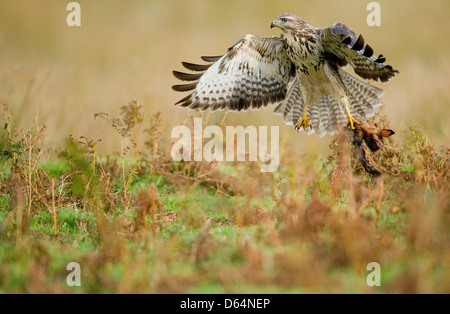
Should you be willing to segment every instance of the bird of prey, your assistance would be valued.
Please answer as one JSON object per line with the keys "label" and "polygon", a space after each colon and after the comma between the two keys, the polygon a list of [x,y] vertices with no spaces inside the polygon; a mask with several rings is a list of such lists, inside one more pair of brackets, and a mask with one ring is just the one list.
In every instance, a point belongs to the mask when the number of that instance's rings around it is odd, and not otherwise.
{"label": "bird of prey", "polygon": [[202,65],[182,62],[182,65],[194,73],[172,72],[176,78],[190,83],[171,86],[176,91],[194,91],[175,104],[202,111],[211,110],[245,111],[249,109],[259,109],[270,104],[277,105],[273,113],[283,115],[286,124],[295,126],[297,130],[306,130],[308,134],[315,133],[321,136],[336,133],[339,127],[347,125],[354,129],[356,124],[364,123],[368,118],[374,115],[374,109],[381,105],[380,101],[383,91],[360,80],[341,69],[349,64],[362,79],[386,82],[400,72],[384,63],[386,59],[380,54],[377,58],[373,53],[373,49],[364,43],[362,35],[358,36],[347,26],[339,22],[325,28],[314,27],[304,20],[293,14],[281,14],[269,26],[281,29],[281,35],[269,37],[246,35],[229,49],[223,56],[201,57],[207,64]]}

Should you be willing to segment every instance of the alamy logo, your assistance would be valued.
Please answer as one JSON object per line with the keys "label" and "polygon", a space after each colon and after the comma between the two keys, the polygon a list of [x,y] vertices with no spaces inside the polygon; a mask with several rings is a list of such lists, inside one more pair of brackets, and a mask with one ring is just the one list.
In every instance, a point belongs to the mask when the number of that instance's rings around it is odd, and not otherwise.
{"label": "alamy logo", "polygon": [[367,285],[372,287],[375,286],[381,286],[381,268],[379,263],[375,262],[371,262],[367,264],[366,269],[367,271],[371,271],[366,278],[366,281]]}
{"label": "alamy logo", "polygon": [[76,26],[81,26],[81,8],[79,3],[75,2],[71,2],[67,4],[66,10],[71,12],[67,15],[66,21],[67,25],[71,27]]}
{"label": "alamy logo", "polygon": [[[268,131],[268,126],[248,126],[245,128],[242,126],[226,126],[225,137],[220,126],[214,125],[207,126],[203,131],[203,125],[202,118],[195,118],[193,125],[193,136],[189,127],[183,125],[174,127],[171,134],[171,138],[179,138],[172,147],[171,154],[173,160],[178,161],[200,161],[204,160],[209,162],[216,161],[245,161],[247,156],[249,161],[261,161],[261,172],[273,172],[277,170],[279,165],[279,126],[270,126],[270,153],[268,149],[269,144]],[[203,139],[211,139],[206,143],[203,146]],[[246,149],[247,137],[248,139],[248,152]]]}
{"label": "alamy logo", "polygon": [[367,10],[371,12],[368,15],[366,20],[368,25],[371,26],[381,26],[381,7],[379,3],[377,2],[369,2],[367,6]]}
{"label": "alamy logo", "polygon": [[67,275],[66,280],[67,285],[71,287],[76,286],[81,286],[81,271],[80,264],[76,262],[71,262],[67,264],[66,269],[68,271],[72,271]]}

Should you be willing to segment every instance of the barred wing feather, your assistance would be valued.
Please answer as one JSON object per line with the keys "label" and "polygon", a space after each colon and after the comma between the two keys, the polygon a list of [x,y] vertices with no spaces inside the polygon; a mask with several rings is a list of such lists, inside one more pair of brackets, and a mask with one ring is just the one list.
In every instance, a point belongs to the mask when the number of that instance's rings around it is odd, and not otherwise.
{"label": "barred wing feather", "polygon": [[294,68],[283,48],[283,43],[279,37],[263,37],[251,35],[247,35],[227,50],[226,54],[220,57],[201,57],[204,61],[213,63],[204,65],[182,62],[183,66],[187,69],[198,73],[186,73],[173,71],[174,76],[181,80],[191,82],[186,84],[172,86],[175,91],[194,91],[175,104],[181,106],[202,111],[207,110],[211,111],[228,109],[230,111],[244,111],[250,109],[256,109],[281,102],[286,96],[289,80],[293,74]]}
{"label": "barred wing feather", "polygon": [[386,58],[380,54],[377,58],[373,53],[373,48],[369,45],[365,43],[362,35],[358,36],[347,26],[341,23],[335,23],[333,26],[325,28],[316,28],[321,40],[324,50],[337,60],[338,65],[343,66],[347,64],[351,65],[354,69],[356,74],[365,79],[377,81],[386,82],[391,78],[395,76],[399,71],[392,68],[392,66],[385,64]]}

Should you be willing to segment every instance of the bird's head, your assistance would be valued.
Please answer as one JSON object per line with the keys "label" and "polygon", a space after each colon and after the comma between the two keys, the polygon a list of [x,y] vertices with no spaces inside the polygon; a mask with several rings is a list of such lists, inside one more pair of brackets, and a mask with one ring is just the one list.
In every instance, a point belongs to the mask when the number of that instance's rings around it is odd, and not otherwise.
{"label": "bird's head", "polygon": [[290,13],[280,15],[271,23],[270,27],[272,28],[277,27],[281,29],[283,31],[290,31],[297,30],[301,28],[306,24],[307,25],[308,23],[299,17],[295,15]]}

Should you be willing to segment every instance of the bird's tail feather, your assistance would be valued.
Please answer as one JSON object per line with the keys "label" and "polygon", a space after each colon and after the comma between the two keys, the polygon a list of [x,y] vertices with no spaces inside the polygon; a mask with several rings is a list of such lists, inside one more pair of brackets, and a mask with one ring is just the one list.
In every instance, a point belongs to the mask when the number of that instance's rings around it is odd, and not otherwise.
{"label": "bird's tail feather", "polygon": [[303,96],[301,92],[301,88],[296,77],[288,91],[284,101],[277,106],[274,110],[275,114],[284,116],[285,123],[288,125],[292,125],[300,119],[304,109],[304,103]]}
{"label": "bird's tail feather", "polygon": [[[307,127],[300,127],[310,134],[315,133],[322,137],[327,134],[334,135],[338,130],[338,128],[347,124],[347,116],[344,108],[336,99],[333,95],[323,95],[318,102],[308,104],[307,109],[307,115],[310,122],[311,126]],[[350,103],[349,111],[353,118],[362,123],[374,115],[375,109],[381,105],[380,98],[384,92],[380,89],[367,84],[355,78],[343,70],[339,69],[340,74],[348,92]],[[285,100],[275,108],[274,113],[284,116],[284,119],[287,125],[296,125],[300,122],[305,106],[301,88],[295,79],[293,84],[289,90]]]}

